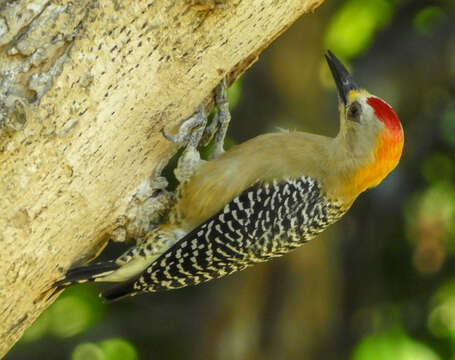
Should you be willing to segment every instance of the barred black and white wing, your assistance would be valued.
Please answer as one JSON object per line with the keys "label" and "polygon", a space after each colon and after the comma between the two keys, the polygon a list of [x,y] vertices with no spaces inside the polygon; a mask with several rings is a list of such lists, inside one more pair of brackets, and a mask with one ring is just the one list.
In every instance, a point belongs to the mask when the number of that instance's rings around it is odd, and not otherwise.
{"label": "barred black and white wing", "polygon": [[241,270],[252,264],[265,261],[273,257],[280,256],[309,240],[343,215],[344,211],[341,207],[325,198],[317,181],[308,176],[269,184],[257,184],[249,188],[233,199],[218,213],[189,233],[165,252],[135,279],[103,293],[103,297],[109,301],[125,296],[145,292],[153,292],[174,289],[197,284]]}

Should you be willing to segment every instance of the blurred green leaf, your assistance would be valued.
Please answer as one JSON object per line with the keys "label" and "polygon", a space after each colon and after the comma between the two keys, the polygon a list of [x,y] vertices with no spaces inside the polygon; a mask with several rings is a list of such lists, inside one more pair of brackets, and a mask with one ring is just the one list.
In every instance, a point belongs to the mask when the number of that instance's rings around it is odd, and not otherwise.
{"label": "blurred green leaf", "polygon": [[435,352],[426,345],[411,338],[401,331],[397,330],[392,330],[394,331],[385,332],[372,335],[365,337],[355,348],[352,358],[354,360],[435,360],[439,360],[440,358]]}
{"label": "blurred green leaf", "polygon": [[442,137],[449,145],[455,146],[455,107],[451,106],[444,112],[441,123],[441,127]]}
{"label": "blurred green leaf", "polygon": [[448,225],[454,221],[455,211],[455,189],[451,183],[441,182],[431,186],[421,195],[419,206],[421,214],[425,219],[438,221],[444,224]]}
{"label": "blurred green leaf", "polygon": [[92,322],[92,314],[86,303],[82,300],[76,297],[67,297],[55,303],[52,309],[52,318],[51,333],[60,337],[70,337],[82,332],[88,328]]}
{"label": "blurred green leaf", "polygon": [[105,356],[105,360],[135,360],[138,358],[136,349],[134,347],[131,343],[123,339],[119,338],[114,338],[103,341],[99,344]]}
{"label": "blurred green leaf", "polygon": [[28,328],[22,337],[20,341],[25,343],[26,342],[32,342],[37,340],[44,336],[48,331],[50,325],[51,317],[50,312],[44,311],[40,316],[33,324],[30,328]]}
{"label": "blurred green leaf", "polygon": [[75,347],[71,356],[71,360],[106,360],[106,356],[105,358],[103,351],[95,344],[91,343],[84,343]]}
{"label": "blurred green leaf", "polygon": [[434,153],[425,159],[422,166],[422,173],[424,177],[429,183],[433,183],[437,182],[442,181],[450,182],[453,178],[454,174],[454,169],[452,160],[444,153]]}
{"label": "blurred green leaf", "polygon": [[417,229],[421,226],[425,227],[430,226],[437,226],[443,234],[444,238],[449,241],[449,246],[455,248],[455,241],[454,237],[455,233],[455,186],[449,182],[438,182],[433,184],[421,193],[416,195],[407,205],[406,215],[406,222],[408,233],[412,238],[413,230]]}
{"label": "blurred green leaf", "polygon": [[104,313],[105,308],[94,291],[87,287],[79,287],[75,286],[66,290],[52,306],[48,309],[51,317],[50,332],[59,337],[69,337],[83,332],[98,322]]}
{"label": "blurred green leaf", "polygon": [[414,26],[416,30],[420,33],[424,34],[428,34],[434,31],[437,27],[441,25],[447,21],[447,17],[444,11],[440,7],[434,6],[428,6],[419,11],[415,16],[413,20]]}
{"label": "blurred green leaf", "polygon": [[229,106],[230,110],[234,109],[238,104],[241,98],[242,94],[242,88],[243,78],[241,77],[235,81],[230,87],[227,92],[229,102]]}
{"label": "blurred green leaf", "polygon": [[332,18],[330,22],[325,36],[324,43],[326,48],[331,50],[338,56],[349,59],[363,52],[371,43],[377,31],[390,22],[393,10],[393,6],[390,1],[382,0],[371,0],[367,1],[359,0],[348,0],[341,6]]}
{"label": "blurred green leaf", "polygon": [[431,311],[428,320],[428,325],[431,332],[438,337],[448,337],[455,341],[455,280],[450,281],[437,290],[431,301]]}
{"label": "blurred green leaf", "polygon": [[21,342],[31,342],[37,340],[50,333],[61,338],[73,336],[83,332],[98,322],[104,313],[105,305],[101,303],[95,291],[89,287],[81,287],[75,286],[65,290],[55,302],[45,311],[41,315],[31,327],[26,331],[21,339]]}

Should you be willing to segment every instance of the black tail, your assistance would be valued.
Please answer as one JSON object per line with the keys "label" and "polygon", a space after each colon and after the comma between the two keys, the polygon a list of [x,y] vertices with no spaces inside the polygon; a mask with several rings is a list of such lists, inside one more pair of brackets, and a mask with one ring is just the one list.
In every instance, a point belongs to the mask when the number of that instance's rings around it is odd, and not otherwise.
{"label": "black tail", "polygon": [[97,263],[85,266],[76,267],[71,269],[66,273],[65,278],[59,281],[54,284],[55,287],[65,287],[71,284],[76,283],[94,281],[96,278],[108,275],[119,268],[119,265],[112,261]]}
{"label": "black tail", "polygon": [[121,299],[130,296],[135,296],[138,292],[134,288],[134,283],[138,280],[138,276],[132,279],[122,283],[101,293],[100,296],[105,303],[110,303]]}

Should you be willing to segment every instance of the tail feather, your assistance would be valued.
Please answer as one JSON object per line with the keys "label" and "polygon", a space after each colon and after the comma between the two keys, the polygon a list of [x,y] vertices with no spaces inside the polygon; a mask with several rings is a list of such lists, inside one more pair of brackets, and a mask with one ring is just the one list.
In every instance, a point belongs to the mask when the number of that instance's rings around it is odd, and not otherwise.
{"label": "tail feather", "polygon": [[100,296],[105,303],[110,303],[121,299],[130,296],[137,295],[138,291],[134,289],[134,285],[138,278],[138,276],[128,281],[122,283],[117,286],[113,287],[102,292]]}
{"label": "tail feather", "polygon": [[77,267],[71,269],[66,273],[65,278],[59,281],[54,284],[55,287],[65,287],[71,284],[76,283],[80,283],[94,281],[98,278],[106,276],[117,270],[120,266],[113,261],[107,261],[109,262],[104,262],[92,264],[87,266],[83,266]]}

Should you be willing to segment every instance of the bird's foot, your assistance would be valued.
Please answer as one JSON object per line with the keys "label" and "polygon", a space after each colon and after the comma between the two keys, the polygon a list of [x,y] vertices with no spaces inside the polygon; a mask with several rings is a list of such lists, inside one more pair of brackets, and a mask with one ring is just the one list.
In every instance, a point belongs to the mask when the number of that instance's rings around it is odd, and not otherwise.
{"label": "bird's foot", "polygon": [[215,104],[218,109],[211,123],[205,129],[201,143],[207,145],[212,139],[215,134],[215,137],[212,154],[210,155],[210,159],[214,159],[224,153],[224,142],[227,130],[231,119],[231,115],[229,111],[229,105],[227,95],[227,87],[226,80],[224,77],[216,88],[215,95]]}
{"label": "bird's foot", "polygon": [[183,122],[179,129],[178,134],[174,137],[167,135],[163,130],[162,133],[165,138],[173,142],[182,143],[186,143],[186,147],[179,159],[177,166],[174,171],[175,176],[180,183],[187,181],[192,175],[201,162],[200,155],[197,149],[203,135],[208,120],[202,103],[198,108],[198,111],[188,119]]}
{"label": "bird's foot", "polygon": [[179,143],[185,143],[189,146],[196,147],[198,146],[202,136],[204,132],[205,127],[207,123],[207,117],[205,113],[204,106],[201,104],[193,115],[182,123],[176,136],[172,136],[167,134],[163,128],[161,131],[164,137],[168,140],[172,142]]}

